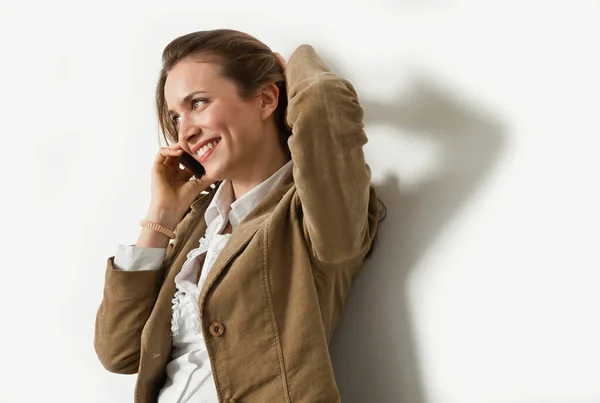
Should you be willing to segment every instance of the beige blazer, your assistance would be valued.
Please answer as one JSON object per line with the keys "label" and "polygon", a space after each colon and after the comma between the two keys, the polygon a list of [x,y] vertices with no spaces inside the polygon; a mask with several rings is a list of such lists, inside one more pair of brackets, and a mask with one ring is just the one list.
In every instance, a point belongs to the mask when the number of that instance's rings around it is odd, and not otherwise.
{"label": "beige blazer", "polygon": [[[220,403],[340,402],[329,353],[328,344],[342,313],[351,284],[372,245],[378,227],[378,204],[362,148],[367,141],[363,128],[363,113],[352,85],[330,72],[311,46],[302,44],[290,57],[286,74],[289,100],[287,118],[293,133],[288,142],[293,161],[293,170],[257,206],[233,232],[210,272],[198,301],[203,333],[206,342]],[[178,237],[168,247],[165,261],[157,271],[118,271],[113,266],[114,256],[108,257],[103,298],[97,314],[94,343],[98,357],[108,371],[127,374],[138,373],[135,391],[135,403],[155,402],[165,380],[165,367],[170,360],[172,299],[175,293],[174,278],[180,270],[189,252],[197,246],[206,229],[204,213],[214,195],[214,191],[195,200],[175,231]]]}

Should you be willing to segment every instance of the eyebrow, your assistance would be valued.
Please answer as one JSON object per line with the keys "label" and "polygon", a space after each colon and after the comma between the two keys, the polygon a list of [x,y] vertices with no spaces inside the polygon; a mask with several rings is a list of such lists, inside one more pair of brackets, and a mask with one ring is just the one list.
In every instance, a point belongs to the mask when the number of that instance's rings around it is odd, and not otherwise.
{"label": "eyebrow", "polygon": [[[196,91],[187,95],[181,100],[180,104],[186,104],[195,96],[199,94],[204,94],[207,92],[205,91]],[[168,110],[169,117],[177,113],[171,110]]]}

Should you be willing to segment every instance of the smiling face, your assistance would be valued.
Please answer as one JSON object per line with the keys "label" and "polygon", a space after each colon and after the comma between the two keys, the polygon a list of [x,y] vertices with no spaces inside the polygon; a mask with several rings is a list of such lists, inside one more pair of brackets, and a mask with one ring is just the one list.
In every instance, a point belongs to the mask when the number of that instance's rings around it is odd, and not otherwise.
{"label": "smiling face", "polygon": [[187,58],[178,62],[168,73],[164,88],[164,95],[171,118],[177,125],[179,142],[182,148],[199,161],[205,168],[207,177],[217,180],[229,179],[242,176],[253,169],[263,158],[267,158],[272,145],[271,139],[266,137],[267,122],[260,96],[244,99],[239,97],[239,90],[234,81],[220,74],[220,66],[214,61]]}

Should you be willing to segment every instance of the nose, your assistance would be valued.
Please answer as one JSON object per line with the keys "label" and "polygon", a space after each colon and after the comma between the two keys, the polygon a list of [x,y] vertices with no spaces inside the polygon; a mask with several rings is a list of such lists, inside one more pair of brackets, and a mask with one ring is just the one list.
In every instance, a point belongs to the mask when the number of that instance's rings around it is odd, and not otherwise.
{"label": "nose", "polygon": [[179,142],[184,150],[189,152],[192,144],[193,144],[194,138],[201,136],[201,130],[199,126],[195,125],[193,121],[189,118],[181,118],[179,125]]}

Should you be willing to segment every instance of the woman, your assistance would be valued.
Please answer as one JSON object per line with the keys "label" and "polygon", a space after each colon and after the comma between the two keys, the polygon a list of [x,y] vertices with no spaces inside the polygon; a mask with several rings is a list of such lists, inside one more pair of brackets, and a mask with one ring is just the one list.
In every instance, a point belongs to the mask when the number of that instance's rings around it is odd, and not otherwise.
{"label": "woman", "polygon": [[[120,245],[116,256],[108,258],[104,296],[96,318],[95,346],[99,359],[109,371],[126,374],[137,373],[135,402],[336,402],[340,400],[327,346],[341,315],[350,286],[371,247],[378,225],[378,204],[362,149],[367,140],[362,128],[362,111],[352,85],[330,72],[311,46],[303,45],[294,51],[287,63],[258,40],[240,31],[216,30],[189,34],[173,40],[163,51],[163,65],[156,91],[158,120],[170,146],[161,148],[152,167],[151,203],[136,246]],[[197,180],[188,169],[179,170],[178,156],[187,151],[204,166],[207,175]]]}

